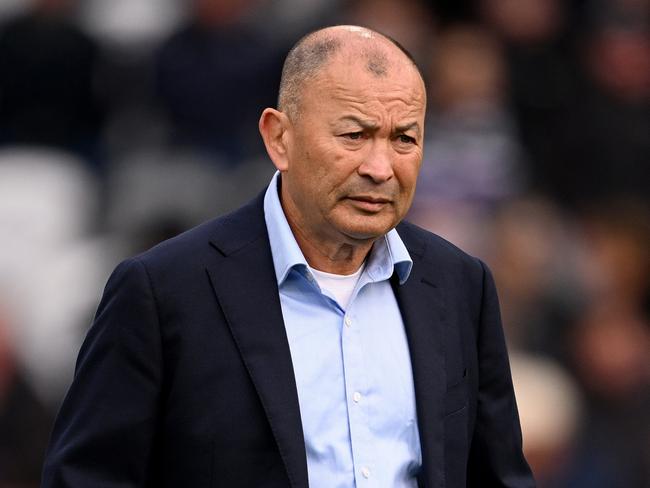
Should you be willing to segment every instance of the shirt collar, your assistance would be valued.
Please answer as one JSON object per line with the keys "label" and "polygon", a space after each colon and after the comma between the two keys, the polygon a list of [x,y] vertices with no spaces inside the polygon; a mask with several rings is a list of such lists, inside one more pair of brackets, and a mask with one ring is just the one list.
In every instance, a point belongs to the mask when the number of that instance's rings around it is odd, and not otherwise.
{"label": "shirt collar", "polygon": [[[264,197],[264,215],[269,238],[277,281],[279,286],[285,281],[292,268],[300,268],[304,274],[308,270],[308,264],[294,237],[282,208],[279,196],[280,171],[277,171],[270,182]],[[394,228],[384,236],[376,241],[370,254],[366,268],[373,281],[379,281],[390,278],[395,270],[398,276],[400,285],[406,281],[410,273],[413,263],[406,247]]]}

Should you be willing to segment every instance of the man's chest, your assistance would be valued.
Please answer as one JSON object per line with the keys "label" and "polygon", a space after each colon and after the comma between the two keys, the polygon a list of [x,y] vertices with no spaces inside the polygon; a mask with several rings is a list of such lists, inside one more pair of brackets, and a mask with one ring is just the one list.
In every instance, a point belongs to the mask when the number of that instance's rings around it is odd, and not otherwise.
{"label": "man's chest", "polygon": [[408,344],[401,315],[391,287],[388,281],[359,284],[346,310],[342,309],[327,291],[321,292],[300,275],[280,290],[280,300],[291,353],[306,447],[310,481],[327,480],[328,486],[355,486],[370,483],[374,486],[410,486],[421,462],[420,446],[417,425],[415,397]]}

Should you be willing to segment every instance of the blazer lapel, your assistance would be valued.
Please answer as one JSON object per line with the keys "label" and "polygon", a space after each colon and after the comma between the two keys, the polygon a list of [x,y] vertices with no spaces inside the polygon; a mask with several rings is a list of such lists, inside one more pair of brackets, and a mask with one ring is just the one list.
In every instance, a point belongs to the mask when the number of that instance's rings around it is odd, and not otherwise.
{"label": "blazer lapel", "polygon": [[261,206],[261,198],[255,203],[227,219],[211,242],[220,253],[219,262],[209,266],[207,270],[217,298],[263,405],[293,488],[307,488],[308,483],[306,455],[296,386],[290,352],[281,310],[276,279]]}
{"label": "blazer lapel", "polygon": [[403,317],[409,344],[414,381],[418,421],[423,463],[420,479],[420,486],[431,488],[444,486],[444,405],[446,390],[446,377],[444,344],[445,338],[443,322],[444,305],[441,291],[431,277],[436,275],[426,272],[428,263],[423,259],[421,245],[407,242],[407,234],[400,233],[408,248],[413,260],[413,267],[407,281],[402,286],[393,279],[393,287]]}

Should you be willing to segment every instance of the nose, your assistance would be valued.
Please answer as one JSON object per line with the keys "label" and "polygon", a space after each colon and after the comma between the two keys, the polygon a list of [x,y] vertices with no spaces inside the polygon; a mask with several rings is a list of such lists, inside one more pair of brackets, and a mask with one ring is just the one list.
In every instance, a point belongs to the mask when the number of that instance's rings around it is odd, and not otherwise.
{"label": "nose", "polygon": [[375,183],[382,183],[390,180],[393,176],[393,164],[390,144],[382,140],[374,140],[370,146],[369,150],[364,159],[357,169],[358,175],[369,178]]}

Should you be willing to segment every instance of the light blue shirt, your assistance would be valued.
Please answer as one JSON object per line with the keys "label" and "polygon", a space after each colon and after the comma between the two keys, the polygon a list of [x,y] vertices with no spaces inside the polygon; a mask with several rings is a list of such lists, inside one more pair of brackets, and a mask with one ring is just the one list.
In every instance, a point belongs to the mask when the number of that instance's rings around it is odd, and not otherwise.
{"label": "light blue shirt", "polygon": [[279,172],[275,174],[267,190],[264,201],[264,210],[279,290],[281,305],[293,363],[306,449],[310,488],[388,487],[417,487],[416,477],[422,465],[410,355],[402,318],[389,280],[395,270],[401,284],[407,279],[413,263],[397,232],[393,230],[375,242],[345,311],[330,294],[319,288],[291,231],[281,206],[278,191]]}

